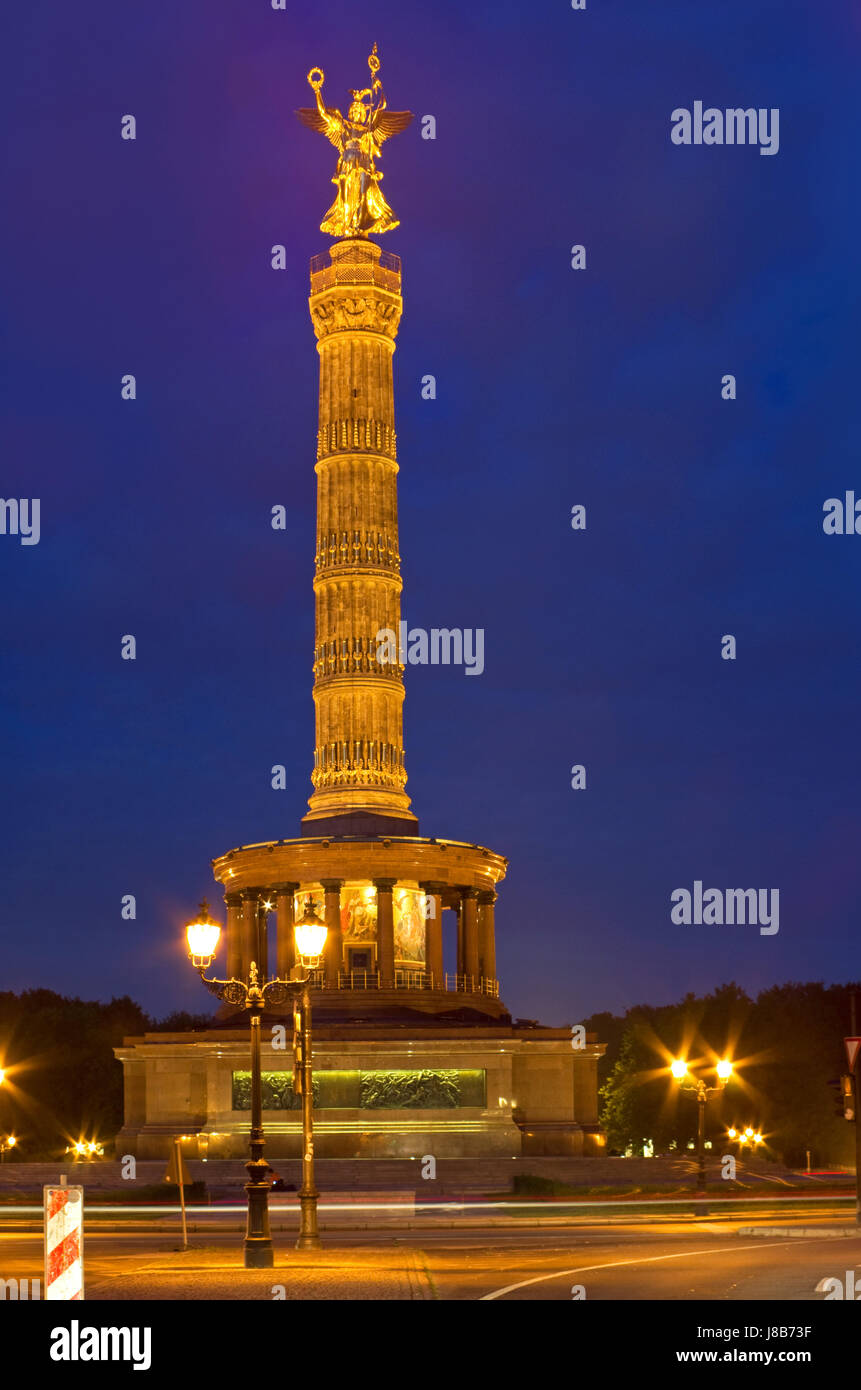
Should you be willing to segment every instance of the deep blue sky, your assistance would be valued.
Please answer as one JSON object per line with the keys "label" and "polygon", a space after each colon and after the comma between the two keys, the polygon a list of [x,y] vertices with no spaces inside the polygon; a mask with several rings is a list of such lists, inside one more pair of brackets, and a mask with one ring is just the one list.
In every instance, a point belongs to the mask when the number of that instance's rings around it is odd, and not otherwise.
{"label": "deep blue sky", "polygon": [[[418,122],[384,148],[385,190],[403,224],[382,243],[403,257],[405,308],[395,360],[405,614],[412,625],[485,628],[487,672],[477,679],[452,668],[409,668],[405,712],[409,789],[424,833],[484,843],[512,860],[498,907],[499,974],[512,1012],[558,1023],[735,979],[752,991],[789,978],[857,979],[861,879],[858,742],[860,537],[824,537],[822,501],[861,484],[858,456],[859,3],[812,7],[807,0],[620,0],[573,13],[566,0],[295,5],[274,13],[267,2],[31,3],[7,14],[3,85],[5,138],[3,496],[41,498],[42,542],[32,548],[1,536],[3,826],[0,984],[106,997],[127,991],[155,1012],[209,1005],[185,958],[179,927],[211,883],[209,859],[235,845],[296,834],[310,789],[317,356],[307,310],[308,258],[330,244],[317,225],[330,201],[334,151],[291,115],[311,100],[304,74],[320,63],[331,104],[367,80],[366,54],[378,40],[389,104],[437,117],[438,139],[422,141]],[[695,102],[780,108],[780,152],[671,145],[670,112]],[[672,925],[669,893],[699,878],[712,886],[780,888],[781,931]],[[270,270],[269,247],[286,243],[289,271]],[[720,401],[722,373],[738,375],[738,401]],[[138,401],[120,401],[122,373],[137,374]],[[269,509],[288,506],[288,534],[270,530]],[[736,634],[738,661],[720,660],[721,634]],[[122,634],[138,637],[138,661],[120,661]],[[571,764],[587,765],[587,791],[569,789]],[[588,531],[570,531],[570,508],[588,506]],[[288,766],[289,790],[270,789],[272,764]],[[137,895],[138,921],[120,920],[122,894]],[[569,246],[583,242],[589,269],[571,271]],[[120,141],[120,117],[137,116],[137,142]],[[438,400],[421,401],[420,378],[437,376]]]}

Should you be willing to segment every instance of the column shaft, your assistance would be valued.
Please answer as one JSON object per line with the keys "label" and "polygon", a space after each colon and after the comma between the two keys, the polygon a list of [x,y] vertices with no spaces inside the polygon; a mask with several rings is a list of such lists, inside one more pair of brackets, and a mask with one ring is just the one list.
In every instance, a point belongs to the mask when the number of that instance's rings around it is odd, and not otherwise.
{"label": "column shaft", "polygon": [[420,888],[425,895],[426,907],[425,925],[426,929],[425,944],[426,942],[425,959],[426,970],[432,978],[433,989],[444,989],[443,943],[442,932],[442,903],[441,886],[434,883],[420,884]]}
{"label": "column shaft", "polygon": [[490,890],[478,892],[479,916],[479,936],[480,972],[483,977],[491,981],[496,980],[495,923],[495,906],[497,894]]}
{"label": "column shaft", "polygon": [[477,891],[473,888],[464,888],[462,894],[464,972],[470,979],[468,988],[477,988],[479,972],[477,909]]}
{"label": "column shaft", "polygon": [[392,879],[380,879],[374,881],[377,895],[377,946],[381,988],[394,988],[394,920],[392,891],[396,881]]}
{"label": "column shaft", "polygon": [[295,964],[295,947],[294,928],[295,924],[294,905],[294,895],[300,885],[296,883],[280,883],[275,885],[277,917],[276,936],[276,969],[278,977],[282,979],[289,979]]}
{"label": "column shaft", "polygon": [[227,911],[226,934],[226,944],[227,952],[226,971],[228,979],[241,977],[242,969],[242,899],[240,893],[229,893],[224,896]]}
{"label": "column shaft", "polygon": [[264,904],[265,892],[260,898],[258,905],[257,938],[257,962],[260,982],[269,978],[268,944],[268,914]]}
{"label": "column shaft", "polygon": [[325,974],[327,986],[331,988],[337,988],[339,974],[343,968],[343,947],[340,910],[340,893],[342,885],[342,879],[326,879],[321,881],[324,892],[324,918],[328,931],[325,948]]}
{"label": "column shaft", "polygon": [[242,977],[247,979],[252,961],[257,963],[258,945],[258,908],[259,890],[254,888],[243,890],[242,895]]}

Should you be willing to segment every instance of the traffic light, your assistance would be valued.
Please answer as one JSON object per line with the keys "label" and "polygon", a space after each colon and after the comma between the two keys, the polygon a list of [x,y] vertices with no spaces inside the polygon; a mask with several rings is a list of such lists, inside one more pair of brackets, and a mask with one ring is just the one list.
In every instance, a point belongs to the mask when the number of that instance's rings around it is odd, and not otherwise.
{"label": "traffic light", "polygon": [[840,1117],[848,1121],[855,1121],[855,1100],[853,1075],[844,1073],[839,1079],[831,1081],[827,1084],[838,1089],[837,1104],[835,1113]]}
{"label": "traffic light", "polygon": [[840,1077],[841,1085],[841,1094],[844,1118],[849,1121],[855,1121],[855,1108],[854,1085],[853,1076],[850,1074],[845,1074]]}
{"label": "traffic light", "polygon": [[293,1070],[293,1093],[299,1095],[303,1095],[305,1052],[305,1043],[303,1025],[303,1016],[301,1006],[298,1001],[294,1001],[293,1014],[293,1057],[294,1061]]}

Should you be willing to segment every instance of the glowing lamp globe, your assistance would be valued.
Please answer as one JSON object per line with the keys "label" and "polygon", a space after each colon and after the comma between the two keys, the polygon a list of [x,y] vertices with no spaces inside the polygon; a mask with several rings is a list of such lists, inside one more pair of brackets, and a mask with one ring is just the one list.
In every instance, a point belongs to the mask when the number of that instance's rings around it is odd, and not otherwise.
{"label": "glowing lamp globe", "polygon": [[205,900],[201,903],[197,917],[185,927],[190,959],[196,969],[205,969],[210,966],[215,955],[221,931],[220,926],[209,915],[208,905]]}
{"label": "glowing lamp globe", "polygon": [[303,917],[295,926],[294,935],[297,951],[305,969],[317,969],[321,960],[327,935],[327,927],[314,911],[314,902],[309,900],[306,905]]}
{"label": "glowing lamp globe", "polygon": [[718,1077],[726,1082],[732,1076],[733,1070],[733,1064],[728,1060],[722,1060],[718,1062],[716,1069]]}
{"label": "glowing lamp globe", "polygon": [[682,1080],[687,1073],[687,1065],[685,1061],[679,1059],[672,1061],[671,1069],[671,1073],[676,1080]]}

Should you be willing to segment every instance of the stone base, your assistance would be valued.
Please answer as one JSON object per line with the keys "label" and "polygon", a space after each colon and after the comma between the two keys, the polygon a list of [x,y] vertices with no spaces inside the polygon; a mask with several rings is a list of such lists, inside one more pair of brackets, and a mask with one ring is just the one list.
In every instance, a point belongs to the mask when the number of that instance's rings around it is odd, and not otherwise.
{"label": "stone base", "polygon": [[[604,1049],[593,1040],[575,1052],[568,1030],[499,1025],[408,1030],[369,1022],[314,1027],[313,1060],[319,1087],[330,1099],[314,1110],[315,1154],[321,1158],[513,1158],[529,1153],[568,1156],[603,1152],[603,1138],[597,1126],[597,1061]],[[116,1150],[143,1158],[167,1157],[174,1136],[191,1136],[185,1156],[213,1159],[243,1158],[247,1153],[251,1111],[233,1107],[248,1104],[249,1029],[215,1029],[189,1034],[152,1034],[128,1039],[115,1051],[124,1068],[126,1115]],[[289,1105],[292,1070],[289,1029],[285,1040],[264,1025],[262,1072],[277,1074],[267,1083],[269,1100]],[[301,1153],[301,1111],[263,1107],[268,1158],[298,1158]],[[464,1103],[424,1109],[411,1103],[412,1089],[441,1074],[447,1072],[449,1092],[463,1098]],[[391,1074],[424,1073],[424,1078],[406,1078],[403,1103],[395,1108],[370,1108],[381,1095],[388,1101]],[[375,1090],[382,1073],[385,1090]]]}
{"label": "stone base", "polygon": [[521,1151],[523,1156],[554,1157],[558,1156],[585,1157],[603,1156],[605,1149],[605,1135],[597,1125],[587,1126],[534,1121],[521,1123],[522,1140]]}

